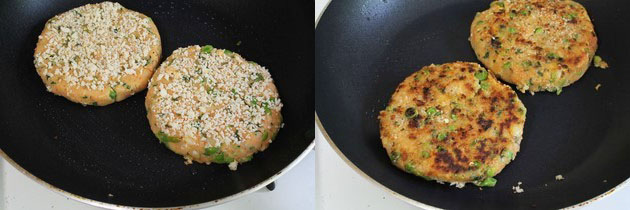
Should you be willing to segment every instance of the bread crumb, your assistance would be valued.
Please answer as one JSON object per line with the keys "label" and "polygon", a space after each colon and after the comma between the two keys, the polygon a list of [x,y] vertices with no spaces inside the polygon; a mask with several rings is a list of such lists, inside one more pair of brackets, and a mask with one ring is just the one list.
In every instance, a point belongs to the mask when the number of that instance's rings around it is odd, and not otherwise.
{"label": "bread crumb", "polygon": [[520,187],[522,183],[523,182],[519,182],[518,181],[517,186],[513,186],[512,188],[514,191],[514,193],[522,193],[525,191]]}
{"label": "bread crumb", "polygon": [[231,162],[228,166],[229,168],[229,169],[233,171],[237,170],[238,162],[236,161]]}
{"label": "bread crumb", "polygon": [[595,87],[595,90],[598,91],[601,86],[601,84],[597,84]]}
{"label": "bread crumb", "polygon": [[555,178],[556,180],[561,181],[559,180],[564,180],[564,177],[561,175],[556,175]]}

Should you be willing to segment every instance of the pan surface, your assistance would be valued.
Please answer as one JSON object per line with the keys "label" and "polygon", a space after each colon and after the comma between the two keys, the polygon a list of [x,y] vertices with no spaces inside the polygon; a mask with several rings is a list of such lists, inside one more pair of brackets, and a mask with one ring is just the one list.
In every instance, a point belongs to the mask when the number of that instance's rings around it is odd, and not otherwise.
{"label": "pan surface", "polygon": [[[594,23],[599,40],[598,54],[612,66],[604,71],[593,67],[580,80],[568,87],[558,97],[554,93],[518,94],[528,110],[521,150],[514,161],[495,177],[499,181],[495,187],[481,189],[468,185],[462,189],[427,181],[401,171],[392,165],[380,141],[377,116],[379,111],[383,110],[396,87],[403,79],[423,66],[456,61],[478,62],[468,40],[470,25],[476,13],[488,8],[490,1],[445,0],[441,1],[413,1],[372,0],[368,1],[332,1],[318,23],[315,34],[315,81],[316,111],[324,133],[329,136],[329,141],[354,165],[373,180],[403,197],[411,199],[416,205],[455,209],[471,208],[500,209],[523,208],[561,208],[583,203],[615,188],[630,177],[630,87],[627,83],[630,78],[630,39],[630,12],[630,2],[618,0],[602,1],[588,0],[580,1],[587,9]],[[516,194],[511,188],[521,182],[524,193]],[[562,175],[566,180],[556,181],[555,175]],[[602,85],[598,92],[594,87],[598,84]]]}
{"label": "pan surface", "polygon": [[49,184],[53,190],[68,192],[74,198],[107,207],[118,205],[140,207],[168,207],[201,204],[209,205],[230,199],[270,182],[298,160],[314,141],[314,105],[313,54],[312,1],[273,1],[221,0],[209,1],[119,1],[126,8],[146,14],[155,22],[162,38],[163,53],[162,60],[179,47],[210,44],[216,47],[229,49],[268,68],[277,86],[284,106],[282,110],[285,125],[268,149],[255,155],[252,161],[239,166],[237,171],[230,171],[225,164],[204,165],[200,164],[184,165],[184,159],[159,143],[150,130],[144,106],[145,91],[125,100],[104,107],[82,106],[46,91],[33,66],[33,50],[46,21],[57,14],[94,1],[62,1],[10,0],[0,2],[0,50],[0,147],[4,156],[31,177]]}

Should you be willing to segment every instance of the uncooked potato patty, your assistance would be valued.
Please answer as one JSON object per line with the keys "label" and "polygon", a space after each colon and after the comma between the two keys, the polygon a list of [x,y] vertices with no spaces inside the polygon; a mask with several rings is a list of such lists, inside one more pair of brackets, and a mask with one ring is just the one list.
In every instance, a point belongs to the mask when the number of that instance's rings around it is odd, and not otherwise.
{"label": "uncooked potato patty", "polygon": [[150,18],[140,13],[126,9],[117,3],[105,2],[97,4],[88,4],[60,14],[48,20],[39,38],[34,55],[34,65],[48,91],[66,98],[71,101],[85,105],[95,105],[104,106],[124,99],[146,88],[148,81],[158,64],[161,54],[161,43],[157,28]]}
{"label": "uncooked potato patty", "polygon": [[560,94],[562,88],[571,84],[581,78],[588,68],[597,48],[597,39],[593,25],[584,7],[576,2],[568,0],[505,0],[492,2],[489,9],[479,13],[475,17],[471,26],[470,42],[479,60],[493,73],[502,80],[516,85],[519,90],[523,92],[551,91]]}
{"label": "uncooked potato patty", "polygon": [[466,62],[456,62],[447,64],[427,66],[407,77],[395,90],[386,109],[380,112],[379,117],[382,144],[394,165],[407,172],[427,179],[450,183],[462,188],[466,182],[480,186],[494,186],[496,180],[492,177],[499,173],[516,155],[519,150],[522,137],[526,113],[526,109],[513,90],[508,86],[501,83],[478,64]]}
{"label": "uncooked potato patty", "polygon": [[265,150],[274,139],[282,125],[282,117],[280,113],[282,105],[270,74],[265,68],[251,61],[247,61],[239,55],[228,50],[217,49],[208,45],[203,47],[193,46],[178,49],[162,63],[150,81],[146,98],[146,107],[151,128],[159,140],[176,153],[184,156],[188,163],[194,161],[202,163],[229,163],[230,169],[236,170],[237,164],[251,160],[254,153]]}

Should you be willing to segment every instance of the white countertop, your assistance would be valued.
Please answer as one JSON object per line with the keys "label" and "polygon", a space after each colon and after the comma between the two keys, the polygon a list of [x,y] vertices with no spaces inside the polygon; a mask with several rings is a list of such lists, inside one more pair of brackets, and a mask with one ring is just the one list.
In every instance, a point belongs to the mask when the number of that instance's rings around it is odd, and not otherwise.
{"label": "white countertop", "polygon": [[[309,152],[309,154],[299,163],[285,174],[275,181],[276,186],[275,190],[270,192],[265,188],[224,204],[204,209],[206,210],[223,210],[246,209],[276,210],[289,209],[298,209],[311,210],[315,208],[315,181],[314,177],[315,169],[315,152]],[[52,191],[30,179],[18,171],[4,159],[0,158],[0,198],[2,198],[2,202],[0,202],[0,209],[4,210],[33,209],[43,210],[44,209],[87,210],[99,208],[70,199],[62,195]]]}
{"label": "white countertop", "polygon": [[[316,129],[316,151],[317,155],[316,166],[316,181],[317,185],[316,190],[316,209],[321,210],[348,210],[379,209],[394,209],[398,210],[419,209],[395,197],[365,178],[361,176],[346,164],[336,153],[324,138],[319,129]],[[585,210],[606,209],[628,209],[630,206],[630,187],[618,189],[610,195],[581,208]],[[315,0],[315,18],[316,20],[330,0]]]}

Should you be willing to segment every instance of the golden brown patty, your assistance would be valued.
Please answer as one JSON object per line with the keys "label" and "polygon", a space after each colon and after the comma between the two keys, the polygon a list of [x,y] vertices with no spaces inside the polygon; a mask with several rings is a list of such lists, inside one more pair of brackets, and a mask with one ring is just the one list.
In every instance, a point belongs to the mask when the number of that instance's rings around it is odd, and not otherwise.
{"label": "golden brown patty", "polygon": [[267,69],[253,62],[249,62],[237,54],[226,50],[216,49],[209,45],[204,47],[194,46],[178,49],[162,63],[151,80],[145,103],[151,128],[161,142],[165,144],[168,148],[181,155],[190,163],[194,160],[201,163],[230,163],[230,168],[235,171],[237,164],[251,160],[254,153],[265,150],[275,137],[282,125],[280,110],[282,106],[275,85]]}
{"label": "golden brown patty", "polygon": [[128,10],[117,3],[105,2],[97,4],[88,4],[60,14],[50,19],[46,24],[35,49],[34,62],[37,72],[46,86],[47,90],[74,102],[86,105],[98,105],[103,106],[122,100],[146,88],[148,81],[158,64],[161,53],[161,45],[159,33],[156,27],[149,17],[137,12]]}
{"label": "golden brown patty", "polygon": [[578,3],[568,0],[506,0],[493,2],[489,9],[477,14],[472,23],[470,39],[473,48],[478,58],[490,71],[503,80],[516,85],[518,89],[524,92],[528,90],[532,93],[539,91],[554,91],[559,94],[563,87],[567,86],[580,79],[588,68],[597,48],[597,39],[593,25],[584,7]]}
{"label": "golden brown patty", "polygon": [[386,110],[381,111],[379,116],[381,140],[394,165],[401,169],[426,179],[441,182],[450,182],[461,187],[468,181],[480,186],[493,186],[496,181],[492,177],[497,174],[514,158],[520,147],[525,119],[526,109],[510,86],[501,83],[478,64],[466,62],[456,62],[440,65],[427,66],[407,77],[397,88],[391,98]]}

